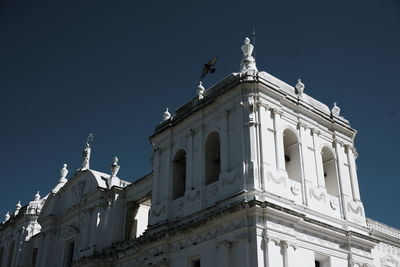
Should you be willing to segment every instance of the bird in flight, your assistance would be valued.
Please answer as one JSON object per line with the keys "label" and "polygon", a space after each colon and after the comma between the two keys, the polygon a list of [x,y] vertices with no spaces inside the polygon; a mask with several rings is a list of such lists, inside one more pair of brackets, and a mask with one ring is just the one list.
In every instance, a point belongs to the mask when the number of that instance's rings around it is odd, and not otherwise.
{"label": "bird in flight", "polygon": [[206,63],[204,65],[201,74],[200,79],[204,78],[208,73],[208,72],[213,73],[217,70],[215,68],[214,66],[216,63],[219,57],[215,56]]}

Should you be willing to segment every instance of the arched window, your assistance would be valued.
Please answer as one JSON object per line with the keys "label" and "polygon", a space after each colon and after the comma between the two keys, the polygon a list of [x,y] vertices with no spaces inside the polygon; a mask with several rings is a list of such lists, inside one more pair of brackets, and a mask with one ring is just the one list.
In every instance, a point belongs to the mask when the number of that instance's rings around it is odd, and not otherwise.
{"label": "arched window", "polygon": [[300,183],[301,183],[301,164],[299,147],[299,143],[297,137],[293,131],[286,129],[283,133],[284,154],[285,162],[285,168],[287,172],[289,178]]}
{"label": "arched window", "polygon": [[205,145],[205,184],[207,185],[212,183],[218,180],[219,178],[221,166],[220,151],[220,141],[219,134],[216,132],[212,132],[207,138]]}
{"label": "arched window", "polygon": [[173,162],[173,170],[172,191],[172,199],[174,200],[183,196],[184,196],[185,192],[186,184],[186,153],[184,149],[178,151],[175,155]]}
{"label": "arched window", "polygon": [[328,193],[329,194],[333,196],[339,196],[338,184],[338,180],[336,167],[336,163],[334,155],[332,151],[327,147],[323,147],[322,150],[322,154],[323,172],[325,183],[326,188]]}

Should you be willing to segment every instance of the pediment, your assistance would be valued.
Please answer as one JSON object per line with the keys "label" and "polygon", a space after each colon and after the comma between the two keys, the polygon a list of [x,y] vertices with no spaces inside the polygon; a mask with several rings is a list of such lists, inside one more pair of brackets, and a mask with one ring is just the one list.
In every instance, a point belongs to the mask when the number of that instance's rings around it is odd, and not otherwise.
{"label": "pediment", "polygon": [[59,191],[55,193],[51,193],[42,209],[39,220],[49,215],[53,215],[62,214],[66,210],[78,204],[82,200],[85,195],[94,191],[98,191],[100,189],[106,189],[107,187],[106,182],[110,175],[96,171],[92,170],[86,170],[84,171],[77,171]]}

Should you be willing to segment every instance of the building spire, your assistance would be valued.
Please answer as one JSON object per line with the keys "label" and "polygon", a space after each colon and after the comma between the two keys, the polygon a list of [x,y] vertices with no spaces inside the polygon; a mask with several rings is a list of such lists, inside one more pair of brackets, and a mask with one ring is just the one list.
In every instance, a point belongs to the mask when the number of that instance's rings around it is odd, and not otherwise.
{"label": "building spire", "polygon": [[87,138],[86,142],[86,146],[84,150],[82,155],[83,157],[82,166],[80,170],[80,171],[84,171],[89,169],[90,165],[91,146],[91,145],[93,141],[94,137],[95,136],[91,133],[90,133]]}
{"label": "building spire", "polygon": [[244,56],[241,62],[240,67],[240,72],[243,73],[253,73],[258,72],[258,71],[254,57],[252,55],[254,48],[254,47],[250,42],[250,40],[247,36],[244,41],[244,45],[242,45],[241,49],[243,53]]}

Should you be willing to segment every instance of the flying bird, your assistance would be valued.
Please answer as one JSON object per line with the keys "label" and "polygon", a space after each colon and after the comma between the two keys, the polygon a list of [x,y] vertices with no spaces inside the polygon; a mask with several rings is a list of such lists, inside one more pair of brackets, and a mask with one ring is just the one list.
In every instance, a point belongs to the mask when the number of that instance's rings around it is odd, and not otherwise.
{"label": "flying bird", "polygon": [[204,78],[208,73],[208,72],[213,73],[217,70],[215,68],[214,66],[216,63],[218,59],[218,58],[216,55],[215,57],[211,59],[206,63],[204,65],[201,74],[200,79]]}

